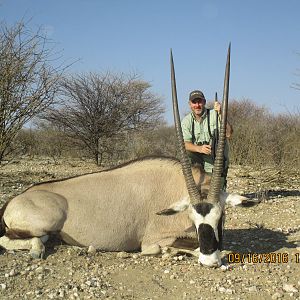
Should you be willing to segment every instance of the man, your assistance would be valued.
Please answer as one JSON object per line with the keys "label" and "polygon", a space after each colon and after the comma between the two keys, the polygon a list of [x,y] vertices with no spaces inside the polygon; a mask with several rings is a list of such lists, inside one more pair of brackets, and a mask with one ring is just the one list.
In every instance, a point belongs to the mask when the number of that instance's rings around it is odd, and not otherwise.
{"label": "man", "polygon": [[[182,126],[183,136],[185,143],[185,147],[190,158],[192,164],[199,163],[201,164],[206,172],[212,173],[214,162],[215,142],[219,131],[221,114],[221,106],[219,102],[215,102],[214,109],[209,110],[205,107],[206,101],[204,94],[199,90],[195,90],[190,93],[189,98],[189,105],[191,109],[191,113],[184,117],[182,121]],[[226,185],[226,179],[229,161],[228,158],[228,144],[225,145],[224,169],[222,177],[223,179],[223,188],[225,191]],[[232,126],[227,122],[226,137],[229,138],[232,133]]]}

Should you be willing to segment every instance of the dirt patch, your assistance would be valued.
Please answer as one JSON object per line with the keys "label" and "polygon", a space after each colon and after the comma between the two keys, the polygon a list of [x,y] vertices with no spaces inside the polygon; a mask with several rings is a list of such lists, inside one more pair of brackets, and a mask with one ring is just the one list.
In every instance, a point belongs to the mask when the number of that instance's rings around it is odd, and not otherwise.
{"label": "dirt patch", "polygon": [[[250,207],[227,207],[224,238],[224,261],[228,263],[227,268],[211,269],[199,266],[196,258],[181,254],[176,256],[166,255],[162,257],[143,257],[138,253],[107,253],[69,246],[53,238],[47,243],[46,258],[42,260],[33,260],[25,251],[0,251],[0,299],[95,299],[99,298],[118,299],[300,299],[300,177],[299,172],[279,173],[270,169],[261,172],[235,167],[230,169],[228,191],[237,192],[261,201],[258,205]],[[55,164],[50,160],[22,160],[0,168],[0,199],[1,205],[8,199],[19,193],[33,183],[91,172],[100,170],[92,163],[80,161],[65,161]]]}

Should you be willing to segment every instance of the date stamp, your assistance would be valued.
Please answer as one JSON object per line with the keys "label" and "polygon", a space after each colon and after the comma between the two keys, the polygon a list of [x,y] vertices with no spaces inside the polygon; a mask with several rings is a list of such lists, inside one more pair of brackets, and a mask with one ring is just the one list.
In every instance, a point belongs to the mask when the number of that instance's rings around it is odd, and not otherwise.
{"label": "date stamp", "polygon": [[[227,254],[228,263],[286,263],[290,262],[290,260],[289,253],[285,253],[277,252],[279,253],[272,252],[274,253],[231,253]],[[300,253],[295,253],[294,255],[294,259],[296,263],[300,263]]]}

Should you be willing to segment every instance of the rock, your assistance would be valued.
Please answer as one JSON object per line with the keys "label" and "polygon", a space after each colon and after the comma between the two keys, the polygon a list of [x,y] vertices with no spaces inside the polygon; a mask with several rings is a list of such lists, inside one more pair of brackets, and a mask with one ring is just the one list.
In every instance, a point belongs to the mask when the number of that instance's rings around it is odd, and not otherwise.
{"label": "rock", "polygon": [[168,247],[163,247],[161,250],[162,254],[169,253],[171,252],[171,249]]}
{"label": "rock", "polygon": [[164,253],[162,256],[162,260],[168,260],[172,257],[170,253]]}
{"label": "rock", "polygon": [[298,289],[293,286],[295,285],[291,284],[284,284],[283,286],[283,290],[290,293],[294,293],[298,292]]}
{"label": "rock", "polygon": [[223,265],[220,267],[221,271],[225,272],[233,269],[233,266],[227,265]]}
{"label": "rock", "polygon": [[92,245],[91,244],[88,248],[87,253],[92,255],[96,254],[96,248]]}
{"label": "rock", "polygon": [[282,294],[278,292],[276,292],[276,293],[272,295],[272,299],[275,299],[273,300],[278,299],[279,299],[283,297],[283,294]]}
{"label": "rock", "polygon": [[45,268],[43,267],[37,267],[35,270],[36,273],[43,273],[45,270]]}
{"label": "rock", "polygon": [[226,292],[226,288],[221,286],[221,288],[220,286],[218,290],[220,291],[218,292],[225,293]]}
{"label": "rock", "polygon": [[120,258],[125,259],[130,257],[130,254],[129,254],[125,252],[118,252],[117,254],[117,258]]}
{"label": "rock", "polygon": [[248,288],[249,292],[257,292],[258,291],[256,286],[252,286]]}
{"label": "rock", "polygon": [[227,291],[224,293],[229,294],[233,294],[234,292],[234,290],[233,290],[229,288],[225,290]]}

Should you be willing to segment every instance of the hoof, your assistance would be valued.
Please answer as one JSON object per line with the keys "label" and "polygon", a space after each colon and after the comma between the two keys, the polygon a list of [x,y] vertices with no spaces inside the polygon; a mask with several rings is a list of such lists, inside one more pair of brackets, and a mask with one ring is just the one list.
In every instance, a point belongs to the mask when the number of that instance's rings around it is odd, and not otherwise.
{"label": "hoof", "polygon": [[35,247],[30,250],[30,254],[32,258],[37,259],[43,259],[45,252],[45,248],[43,244],[39,244],[39,247]]}
{"label": "hoof", "polygon": [[43,259],[45,252],[45,247],[42,242],[40,238],[39,238],[36,237],[31,239],[31,247],[30,254],[34,259],[39,258]]}

